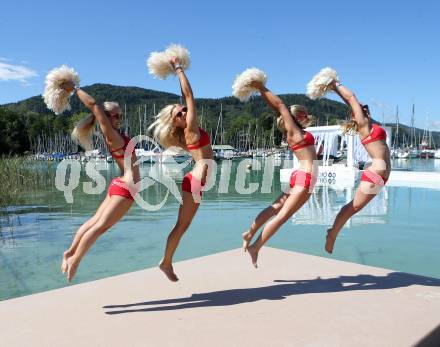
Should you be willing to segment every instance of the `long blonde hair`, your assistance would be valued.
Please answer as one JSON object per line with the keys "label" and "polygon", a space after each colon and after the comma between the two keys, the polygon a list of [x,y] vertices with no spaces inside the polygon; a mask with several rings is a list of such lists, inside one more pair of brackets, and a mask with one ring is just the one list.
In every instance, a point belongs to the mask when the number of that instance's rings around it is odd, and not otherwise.
{"label": "long blonde hair", "polygon": [[[352,120],[342,122],[341,126],[343,130],[343,134],[351,134],[353,135],[358,134],[359,130],[358,129],[358,125],[355,119],[350,119]],[[371,117],[368,105],[366,103],[365,105],[361,104],[361,106],[363,113],[365,117],[371,119]]]}
{"label": "long blonde hair", "polygon": [[348,120],[350,121],[346,121],[342,122],[341,126],[343,131],[343,134],[351,134],[353,135],[358,133],[358,126],[355,120]]}
{"label": "long blonde hair", "polygon": [[[97,122],[95,117],[93,113],[79,121],[72,131],[71,136],[74,141],[79,144],[87,151],[93,149],[93,144],[92,137],[95,131],[95,127]],[[113,110],[118,109],[120,110],[120,105],[116,102],[109,102],[107,101],[102,104],[106,113]]]}
{"label": "long blonde hair", "polygon": [[[309,115],[306,107],[301,105],[291,105],[289,108],[290,113],[295,123],[299,128],[303,129],[311,125],[312,121],[312,116]],[[276,117],[276,123],[278,128],[284,133],[286,132],[284,120],[281,114],[277,114]],[[299,114],[304,114],[304,113],[308,115],[306,118],[297,119],[296,116]]]}
{"label": "long blonde hair", "polygon": [[183,129],[179,128],[173,126],[173,120],[172,113],[173,109],[178,105],[176,104],[170,104],[161,109],[161,111],[157,114],[155,122],[149,126],[148,130],[153,132],[153,136],[156,141],[160,143],[162,147],[167,148],[173,146],[181,146],[185,143]]}

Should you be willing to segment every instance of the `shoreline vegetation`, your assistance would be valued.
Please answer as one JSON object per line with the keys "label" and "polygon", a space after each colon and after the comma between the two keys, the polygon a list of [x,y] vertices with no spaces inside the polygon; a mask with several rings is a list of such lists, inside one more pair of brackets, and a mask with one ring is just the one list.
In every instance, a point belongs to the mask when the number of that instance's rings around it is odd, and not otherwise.
{"label": "shoreline vegetation", "polygon": [[0,186],[0,240],[4,240],[5,234],[5,230],[9,230],[12,238],[14,230],[14,218],[16,223],[20,224],[20,219],[15,210],[10,208],[16,206],[26,201],[30,194],[36,193],[38,189],[46,187],[54,181],[53,173],[49,170],[36,170],[35,166],[35,162],[30,160],[26,157],[17,155],[11,156],[4,155],[0,157],[0,180],[2,183]]}
{"label": "shoreline vegetation", "polygon": [[21,193],[26,192],[31,192],[37,187],[41,186],[43,177],[48,172],[45,172],[43,176],[38,170],[35,170],[35,164],[29,161],[26,157],[18,156],[2,156],[0,159],[0,180],[4,183],[0,185],[0,209],[4,210],[8,206],[12,204],[18,203],[22,200]]}
{"label": "shoreline vegetation", "polygon": [[[55,151],[69,153],[76,152],[81,149],[70,138],[70,134],[75,124],[89,113],[74,95],[71,100],[72,110],[57,116],[46,108],[41,96],[35,96],[19,102],[0,105],[0,154],[22,154]],[[247,103],[242,103],[232,96],[216,99],[201,98],[196,100],[201,126],[209,133],[216,144],[231,145],[237,148],[243,148],[244,142],[248,148],[274,147],[280,146],[283,137],[274,124],[274,114],[260,97],[253,98]],[[130,135],[147,134],[147,128],[153,121],[154,115],[167,104],[180,102],[179,95],[134,87],[124,87],[105,84],[95,84],[83,88],[100,102],[110,100],[119,102],[124,112],[123,130]],[[327,99],[312,100],[303,94],[285,94],[280,96],[286,104],[300,104],[306,106],[316,122],[312,125],[335,125],[346,119],[350,115],[347,106],[339,102]],[[412,128],[400,124],[400,134],[410,134]],[[432,132],[434,143],[440,143],[440,132]],[[424,130],[415,129],[415,136],[420,137]],[[387,123],[395,132],[396,125]],[[219,120],[221,114],[221,126]]]}

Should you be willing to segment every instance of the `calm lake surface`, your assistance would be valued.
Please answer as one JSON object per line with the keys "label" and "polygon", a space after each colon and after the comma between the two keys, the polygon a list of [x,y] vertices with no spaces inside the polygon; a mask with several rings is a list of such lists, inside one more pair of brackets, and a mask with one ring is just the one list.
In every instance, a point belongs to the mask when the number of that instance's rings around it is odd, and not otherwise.
{"label": "calm lake surface", "polygon": [[[90,196],[83,192],[82,183],[92,181],[82,173],[79,186],[73,191],[73,204],[66,203],[63,193],[55,188],[55,183],[42,190],[27,195],[22,205],[8,208],[7,219],[4,211],[1,219],[0,252],[0,300],[12,298],[61,287],[68,285],[59,268],[63,251],[70,245],[73,236],[80,225],[93,215],[107,192]],[[440,278],[440,190],[403,187],[386,187],[367,208],[353,218],[340,234],[332,258],[347,261]],[[168,233],[175,223],[179,205],[176,199],[170,194],[164,206],[159,211],[146,211],[135,204],[124,218],[98,240],[81,264],[75,279],[75,284],[156,266],[161,258]],[[239,195],[235,189],[237,163],[232,163],[229,193],[218,193],[218,177],[214,188],[204,194],[202,204],[191,226],[183,238],[175,257],[176,261],[215,253],[241,247],[241,233],[247,229],[255,216],[280,194],[279,167],[275,168],[272,191],[268,193],[256,192],[250,195]],[[342,206],[352,198],[355,188],[336,190],[329,188],[317,188],[309,201],[269,242],[269,246],[325,257],[330,257],[324,250],[325,232]],[[440,171],[440,160],[395,160],[392,165],[397,168],[424,171]],[[166,189],[158,183],[141,193],[143,198],[151,203],[158,203],[165,197]],[[261,171],[246,172],[246,182],[261,183],[263,176]],[[109,164],[102,172],[108,182],[119,173],[114,164]],[[56,164],[38,163],[40,169],[55,170]],[[264,248],[259,259],[260,266],[264,266]],[[146,172],[151,165],[145,163],[141,172]],[[253,271],[249,260],[249,271]]]}

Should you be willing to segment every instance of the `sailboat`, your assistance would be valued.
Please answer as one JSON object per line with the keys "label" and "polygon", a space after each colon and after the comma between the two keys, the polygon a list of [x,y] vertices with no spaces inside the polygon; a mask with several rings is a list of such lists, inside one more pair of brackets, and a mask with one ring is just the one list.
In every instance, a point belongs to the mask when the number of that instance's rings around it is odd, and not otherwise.
{"label": "sailboat", "polygon": [[412,108],[411,127],[410,145],[409,156],[411,158],[416,158],[420,157],[420,151],[416,146],[416,140],[414,123],[415,121],[415,104],[413,104]]}
{"label": "sailboat", "polygon": [[391,158],[396,158],[398,154],[399,150],[399,113],[398,106],[397,104],[396,111],[396,128],[395,135],[393,141],[392,147],[390,151],[391,155]]}
{"label": "sailboat", "polygon": [[410,156],[409,150],[407,147],[407,142],[405,134],[403,134],[402,148],[400,148],[398,149],[396,154],[398,159],[408,159]]}
{"label": "sailboat", "polygon": [[[214,153],[214,158],[217,160],[230,160],[239,157],[236,150],[232,146],[228,145],[223,145],[224,134],[223,123],[223,113],[222,102],[220,105],[220,113],[214,138],[212,145]],[[215,145],[216,141],[219,132],[220,130],[220,145]]]}
{"label": "sailboat", "polygon": [[[420,143],[421,152],[420,154],[420,158],[428,159],[430,158],[434,158],[435,152],[435,146],[433,145],[432,132],[427,130],[428,129],[424,129],[422,139]],[[429,117],[427,115],[426,121],[426,125],[428,125],[429,121]]]}
{"label": "sailboat", "polygon": [[403,136],[403,144],[402,148],[397,151],[397,157],[400,159],[416,158],[420,157],[420,150],[416,148],[415,133],[414,120],[415,122],[415,104],[413,104],[412,109],[411,123],[410,132],[410,138],[409,147],[405,136],[404,134]]}

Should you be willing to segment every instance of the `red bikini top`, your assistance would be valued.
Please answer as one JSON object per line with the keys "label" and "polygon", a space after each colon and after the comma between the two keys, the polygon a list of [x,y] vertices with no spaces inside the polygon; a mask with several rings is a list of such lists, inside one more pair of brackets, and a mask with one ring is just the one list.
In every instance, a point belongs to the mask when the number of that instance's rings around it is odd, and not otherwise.
{"label": "red bikini top", "polygon": [[199,149],[209,144],[210,144],[210,139],[208,134],[206,131],[199,127],[200,136],[199,140],[195,143],[186,145],[187,149],[190,150],[194,150]]}
{"label": "red bikini top", "polygon": [[386,140],[387,135],[385,130],[381,127],[376,124],[372,124],[372,129],[369,135],[365,138],[361,140],[361,142],[364,146],[365,145],[369,143],[381,140]]}
{"label": "red bikini top", "polygon": [[291,146],[290,148],[292,151],[296,151],[315,144],[315,140],[313,135],[309,132],[305,131],[305,132],[303,140]]}
{"label": "red bikini top", "polygon": [[[113,158],[117,159],[122,158],[124,158],[126,148],[131,139],[128,137],[122,134],[121,135],[124,141],[124,145],[121,147],[116,149],[110,150],[110,154],[111,154]],[[125,151],[124,152],[123,154],[113,154],[116,152],[121,150]]]}

